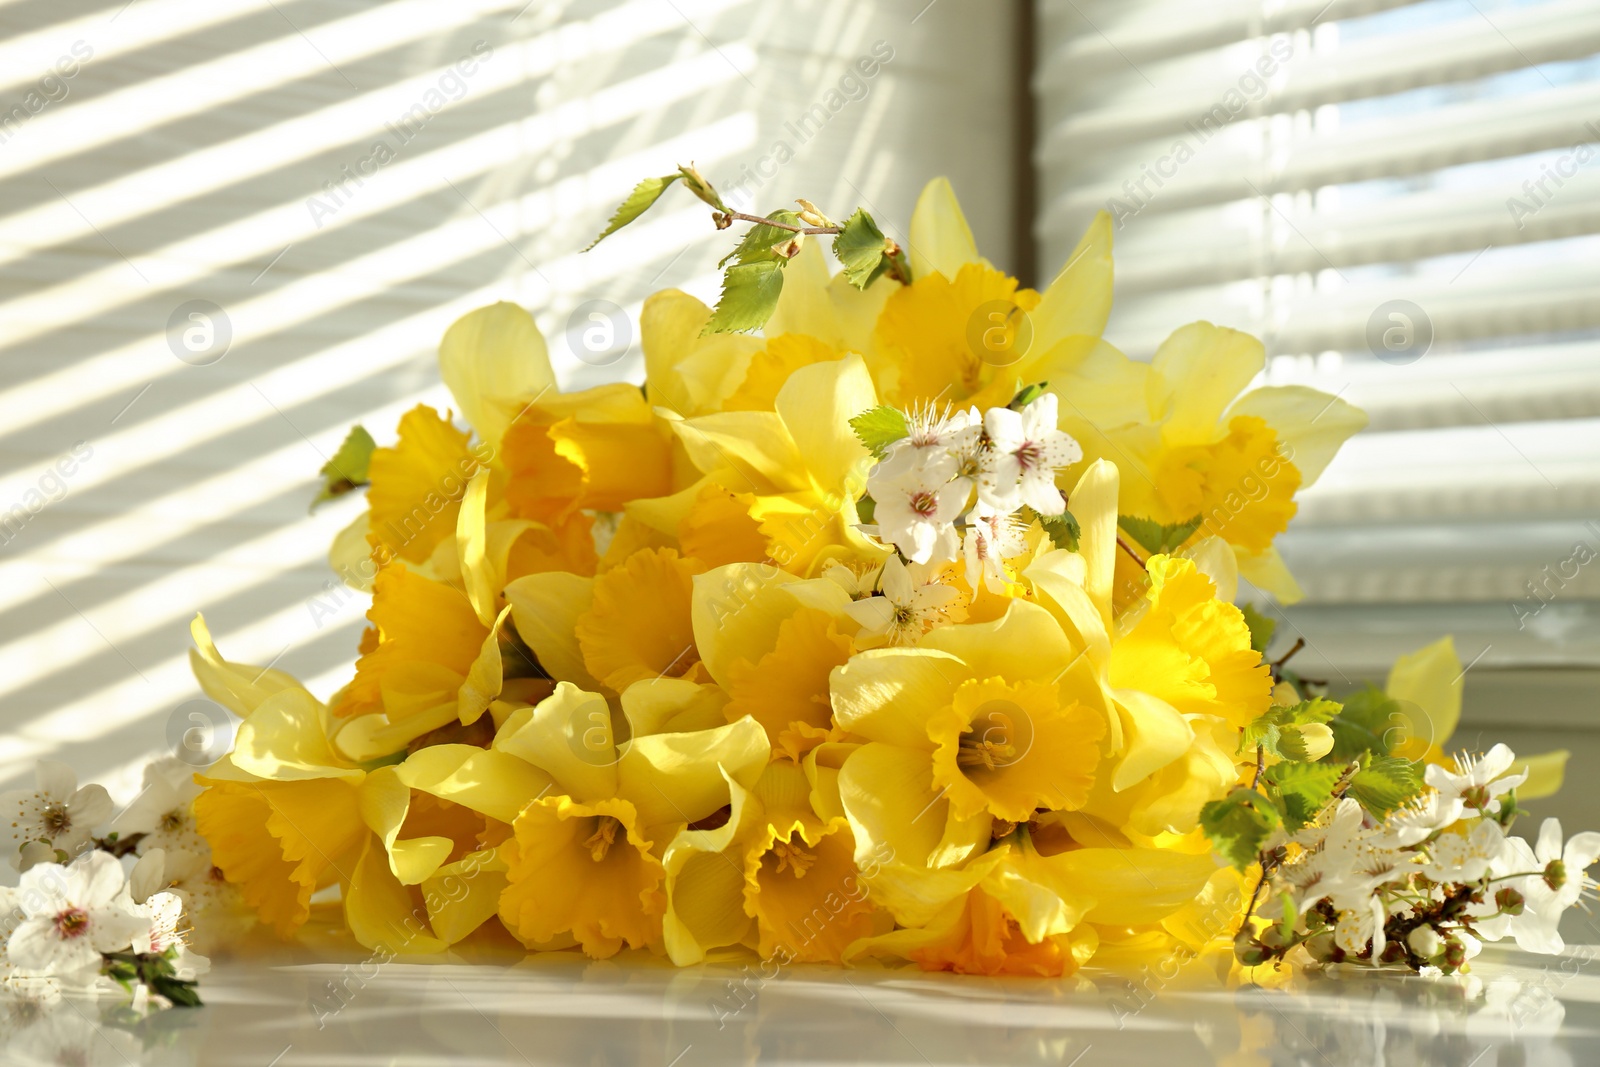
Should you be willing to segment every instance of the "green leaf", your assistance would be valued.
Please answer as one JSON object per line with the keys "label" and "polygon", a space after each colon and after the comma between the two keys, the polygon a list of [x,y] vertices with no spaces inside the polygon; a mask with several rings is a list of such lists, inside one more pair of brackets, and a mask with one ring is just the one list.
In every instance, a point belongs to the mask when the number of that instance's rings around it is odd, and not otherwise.
{"label": "green leaf", "polygon": [[1023,386],[1007,404],[1008,408],[1019,411],[1045,392],[1049,382],[1042,381],[1037,383]]}
{"label": "green leaf", "polygon": [[1264,656],[1275,632],[1276,621],[1260,612],[1253,604],[1245,603],[1241,610],[1250,633],[1251,648]]}
{"label": "green leaf", "polygon": [[[731,260],[738,264],[762,262],[776,262],[784,258],[774,251],[774,246],[791,239],[795,236],[795,231],[762,223],[752,225],[732,252],[719,261],[718,266],[723,267]],[[779,210],[771,213],[767,217],[776,221],[799,225],[799,216],[796,212]]]}
{"label": "green leaf", "polygon": [[1164,525],[1159,524],[1149,519],[1123,515],[1118,518],[1119,526],[1151,554],[1170,553],[1179,549],[1203,523],[1203,517],[1198,515],[1184,522]]}
{"label": "green leaf", "polygon": [[1368,754],[1387,756],[1392,748],[1390,734],[1403,720],[1398,703],[1374,686],[1369,685],[1344,699],[1342,712],[1329,723],[1334,735],[1334,745],[1326,760],[1343,766]]}
{"label": "green leaf", "polygon": [[731,267],[725,272],[722,294],[701,335],[731,332],[747,332],[761,328],[776,308],[783,283],[782,269],[786,261],[773,260],[752,262]]}
{"label": "green leaf", "polygon": [[1064,511],[1059,516],[1045,516],[1033,511],[1032,516],[1034,520],[1039,522],[1056,547],[1075,552],[1079,550],[1079,539],[1081,535],[1081,526],[1070,511]]}
{"label": "green leaf", "polygon": [[359,424],[352,427],[336,453],[319,471],[324,483],[311,504],[312,512],[320,503],[342,495],[368,483],[370,459],[376,447],[374,438]]}
{"label": "green leaf", "polygon": [[1383,817],[1420,792],[1423,784],[1420,762],[1412,762],[1396,756],[1378,755],[1370,758],[1352,779],[1349,794],[1374,816]]}
{"label": "green leaf", "polygon": [[889,405],[881,405],[856,415],[849,420],[849,424],[862,444],[877,458],[881,459],[893,443],[906,437],[910,433],[904,412]]}
{"label": "green leaf", "polygon": [[1223,800],[1209,802],[1201,808],[1200,823],[1216,851],[1238,869],[1243,870],[1255,861],[1263,844],[1271,832],[1282,824],[1282,816],[1275,806],[1264,796],[1251,789],[1240,787]]}
{"label": "green leaf", "polygon": [[202,1003],[196,989],[196,983],[164,975],[158,975],[151,978],[150,983],[152,991],[166,998],[175,1006],[190,1007],[200,1007]]}
{"label": "green leaf", "polygon": [[653,205],[671,184],[684,175],[678,174],[647,178],[640,182],[614,212],[607,226],[584,251],[590,250],[603,240],[637,218]]}
{"label": "green leaf", "polygon": [[1263,779],[1278,797],[1286,828],[1292,832],[1306,825],[1329,803],[1334,788],[1342,774],[1341,768],[1327,764],[1285,761],[1268,768],[1263,775]]}
{"label": "green leaf", "polygon": [[1313,698],[1290,706],[1273,706],[1245,727],[1241,735],[1239,753],[1246,753],[1259,745],[1268,753],[1286,760],[1304,760],[1306,756],[1303,737],[1299,728],[1307,725],[1327,723],[1340,713],[1340,704],[1323,698]]}
{"label": "green leaf", "polygon": [[845,222],[833,243],[833,250],[843,266],[843,273],[852,285],[863,290],[890,268],[886,257],[888,245],[882,232],[870,215],[858,208]]}
{"label": "green leaf", "polygon": [[869,525],[875,523],[875,514],[876,502],[874,498],[869,495],[863,495],[857,502],[857,515],[860,523]]}

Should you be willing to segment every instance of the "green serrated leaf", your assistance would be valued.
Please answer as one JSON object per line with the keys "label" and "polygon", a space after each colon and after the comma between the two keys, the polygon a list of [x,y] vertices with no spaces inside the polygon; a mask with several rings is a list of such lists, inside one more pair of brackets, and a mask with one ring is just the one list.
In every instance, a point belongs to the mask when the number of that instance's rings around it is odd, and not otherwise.
{"label": "green serrated leaf", "polygon": [[1323,698],[1311,698],[1294,705],[1284,706],[1274,705],[1242,730],[1239,753],[1246,753],[1259,745],[1268,753],[1282,759],[1303,760],[1307,755],[1304,745],[1306,735],[1301,732],[1302,727],[1325,724],[1339,714],[1340,704]]}
{"label": "green serrated leaf", "polygon": [[1349,792],[1369,813],[1381,818],[1420,792],[1423,784],[1421,764],[1393,756],[1378,755],[1370,758],[1352,779]]}
{"label": "green serrated leaf", "polygon": [[1275,633],[1276,621],[1262,613],[1253,604],[1247,603],[1240,608],[1249,631],[1252,649],[1264,655]]}
{"label": "green serrated leaf", "polygon": [[682,178],[681,172],[669,175],[647,178],[640,182],[614,212],[607,226],[584,251],[590,250],[606,238],[636,219],[655,203],[670,185]]}
{"label": "green serrated leaf", "polygon": [[1044,393],[1048,386],[1048,382],[1042,381],[1041,382],[1025,385],[1018,391],[1008,403],[1007,407],[1013,410],[1020,410]]}
{"label": "green serrated leaf", "polygon": [[[761,262],[775,262],[784,258],[774,250],[774,246],[793,238],[796,232],[780,227],[761,223],[752,225],[734,249],[718,263],[719,268],[726,266],[730,260],[738,264]],[[799,215],[792,211],[779,210],[765,216],[775,221],[799,225]]]}
{"label": "green serrated leaf", "polygon": [[849,423],[856,436],[875,458],[882,458],[891,444],[906,437],[910,433],[905,413],[889,405],[881,405],[851,417]]}
{"label": "green serrated leaf", "polygon": [[1206,803],[1201,809],[1200,823],[1216,851],[1238,869],[1244,870],[1254,862],[1269,834],[1282,824],[1282,815],[1266,797],[1251,789],[1240,787],[1223,800]]}
{"label": "green serrated leaf", "polygon": [[1152,520],[1133,516],[1119,515],[1118,525],[1151,554],[1174,552],[1182,546],[1203,522],[1203,516],[1197,516],[1185,522],[1163,525]]}
{"label": "green serrated leaf", "polygon": [[787,261],[773,260],[752,262],[731,267],[726,270],[721,297],[702,331],[701,336],[719,333],[752,331],[763,327],[776,308],[783,283],[782,269]]}
{"label": "green serrated leaf", "polygon": [[858,289],[864,289],[888,270],[887,253],[888,245],[882,232],[870,215],[859,207],[845,222],[833,243],[834,253],[841,263],[847,280]]}
{"label": "green serrated leaf", "polygon": [[1333,790],[1341,776],[1341,768],[1325,764],[1284,761],[1267,768],[1262,777],[1279,801],[1286,829],[1293,832],[1310,822],[1329,803]]}
{"label": "green serrated leaf", "polygon": [[1056,547],[1075,552],[1079,550],[1079,539],[1081,535],[1081,526],[1070,511],[1064,511],[1058,516],[1044,516],[1033,511],[1032,518],[1039,523]]}
{"label": "green serrated leaf", "polygon": [[1403,721],[1399,704],[1374,686],[1369,685],[1344,699],[1342,712],[1329,723],[1334,735],[1334,746],[1326,760],[1343,766],[1368,754],[1386,756],[1390,753],[1393,732]]}
{"label": "green serrated leaf", "polygon": [[353,426],[334,455],[319,471],[324,483],[309,507],[313,512],[319,504],[368,484],[370,459],[376,447],[375,441],[360,424]]}

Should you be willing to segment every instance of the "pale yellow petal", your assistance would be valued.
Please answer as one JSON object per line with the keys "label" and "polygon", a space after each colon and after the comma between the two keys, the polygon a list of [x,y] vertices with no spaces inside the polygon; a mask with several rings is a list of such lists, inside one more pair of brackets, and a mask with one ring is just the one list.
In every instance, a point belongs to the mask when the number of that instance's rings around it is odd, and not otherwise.
{"label": "pale yellow petal", "polygon": [[1451,637],[1447,636],[1438,641],[1397,658],[1390,671],[1385,689],[1388,696],[1401,703],[1402,713],[1409,718],[1420,712],[1423,721],[1412,722],[1400,754],[1412,759],[1421,758],[1431,747],[1444,748],[1454,733],[1460,720],[1465,673]]}
{"label": "pale yellow petal", "polygon": [[1080,526],[1079,551],[1085,561],[1084,589],[1100,613],[1102,630],[1111,631],[1117,545],[1117,505],[1120,473],[1115,465],[1105,460],[1096,460],[1082,474],[1071,492],[1068,506]]}
{"label": "pale yellow petal", "polygon": [[481,622],[490,626],[497,613],[497,590],[487,558],[487,545],[485,525],[485,508],[490,470],[483,467],[467,483],[457,518],[456,541],[458,559],[466,594]]}
{"label": "pale yellow petal", "polygon": [[919,196],[913,211],[909,236],[909,251],[913,278],[936,271],[953,280],[963,264],[981,261],[972,234],[948,178],[936,177],[927,183]]}
{"label": "pale yellow petal", "polygon": [[484,850],[471,853],[454,863],[443,866],[431,877],[422,883],[422,892],[432,931],[446,945],[455,944],[477,929],[497,912],[500,895],[507,886],[506,863],[497,850]]}
{"label": "pale yellow petal", "polygon": [[1194,733],[1184,717],[1167,703],[1149,694],[1133,689],[1120,689],[1113,692],[1122,726],[1123,755],[1116,767],[1112,781],[1113,789],[1121,791],[1142,780],[1183,755],[1193,741]]}
{"label": "pale yellow petal", "polygon": [[993,621],[935,628],[922,638],[920,649],[946,652],[965,663],[968,676],[980,678],[1004,678],[1009,681],[1036,680],[1053,681],[1079,656],[1048,609],[1024,600],[1012,600],[1002,617]]}
{"label": "pale yellow petal", "polygon": [[536,705],[519,709],[502,725],[493,742],[493,749],[518,757],[551,776],[557,784],[558,791],[588,805],[617,795],[617,755],[610,710],[605,698],[562,681],[553,694]]}
{"label": "pale yellow petal", "polygon": [[565,572],[545,572],[519,578],[505,587],[505,593],[518,634],[534,653],[540,664],[551,677],[572,683],[585,690],[596,691],[602,687],[588,672],[575,631],[576,621],[592,604],[594,579]]}
{"label": "pale yellow petal", "polygon": [[360,591],[370,593],[378,568],[372,559],[372,546],[368,538],[370,527],[369,513],[365,511],[335,535],[329,550],[329,565],[347,585]]}
{"label": "pale yellow petal", "polygon": [[190,624],[190,631],[196,646],[189,653],[191,669],[204,692],[227,709],[242,717],[248,717],[268,698],[280,692],[304,689],[292,676],[278,670],[231,662],[223,658],[215,646],[203,615],[197,614]]}
{"label": "pale yellow petal", "polygon": [[805,462],[782,419],[775,412],[734,411],[716,413],[688,419],[668,418],[668,424],[679,438],[691,461],[702,473],[731,467],[745,483],[741,491],[761,493],[794,491],[809,488]]}
{"label": "pale yellow petal", "polygon": [[469,745],[446,744],[422,748],[393,769],[399,780],[408,787],[466,807],[501,822],[510,823],[528,802],[555,790],[554,780],[550,776],[514,754],[501,749],[482,749]]}
{"label": "pale yellow petal", "polygon": [[620,695],[621,708],[630,725],[630,736],[637,738],[651,734],[687,732],[714,728],[726,724],[724,711],[729,697],[719,686],[698,684],[683,678],[659,677],[639,681],[627,687]]}
{"label": "pale yellow petal", "polygon": [[516,404],[555,387],[556,382],[544,340],[528,310],[508,302],[499,302],[463,315],[447,330],[439,348],[440,376],[452,393],[457,406],[484,442],[496,446],[516,412]]}
{"label": "pale yellow petal", "polygon": [[949,653],[926,649],[889,648],[860,652],[830,674],[830,687],[835,719],[847,733],[908,749],[933,750],[935,744],[928,738],[927,723],[931,714],[951,705],[956,688],[972,674],[964,663]]}
{"label": "pale yellow petal", "polygon": [[1262,553],[1252,553],[1236,548],[1236,558],[1239,576],[1261,590],[1270,594],[1282,605],[1291,605],[1303,599],[1304,593],[1277,549],[1273,547]]}
{"label": "pale yellow petal", "polygon": [[635,805],[642,828],[702,820],[730,801],[726,776],[748,787],[754,784],[770,757],[770,746],[764,729],[750,718],[715,729],[683,733],[659,734],[633,739],[622,747],[618,767],[617,794]]}
{"label": "pale yellow petal", "polygon": [[1368,418],[1365,412],[1340,398],[1305,386],[1263,386],[1248,392],[1233,405],[1230,415],[1252,415],[1262,418],[1276,433],[1284,452],[1284,458],[1295,465],[1301,475],[1301,490],[1314,484],[1331,459],[1349,438],[1367,426]]}
{"label": "pale yellow petal", "polygon": [[1221,434],[1222,417],[1238,395],[1264,367],[1265,355],[1263,345],[1252,336],[1203,321],[1179,328],[1161,344],[1151,362],[1155,375],[1151,385],[1152,415],[1166,418],[1162,436],[1170,444],[1209,444]]}
{"label": "pale yellow petal", "polygon": [[297,781],[319,778],[337,778],[354,783],[361,780],[364,772],[337,754],[328,738],[329,718],[326,707],[302,689],[286,689],[264,700],[238,728],[231,763],[240,770],[260,778],[281,781]]}
{"label": "pale yellow petal", "polygon": [[793,373],[777,395],[775,405],[818,492],[856,498],[864,488],[866,475],[872,464],[871,456],[850,427],[848,420],[877,406],[877,396],[869,373],[861,357],[852,354],[844,359],[806,365]]}
{"label": "pale yellow petal", "polygon": [[1039,304],[1032,314],[1035,351],[1046,352],[1064,338],[1076,336],[1098,336],[1103,332],[1112,304],[1112,227],[1110,215],[1103,211],[1097,213],[1065,264],[1043,293]]}
{"label": "pale yellow petal", "polygon": [[346,922],[358,942],[368,948],[394,954],[424,954],[442,951],[444,946],[414,914],[415,905],[407,888],[400,883],[390,869],[377,838],[371,838],[363,850],[352,876],[344,885],[344,906]]}
{"label": "pale yellow petal", "polygon": [[1561,789],[1564,782],[1564,775],[1570,752],[1566,750],[1555,750],[1548,752],[1519,758],[1513,769],[1524,768],[1528,775],[1526,782],[1516,790],[1518,800],[1543,798],[1553,795]]}

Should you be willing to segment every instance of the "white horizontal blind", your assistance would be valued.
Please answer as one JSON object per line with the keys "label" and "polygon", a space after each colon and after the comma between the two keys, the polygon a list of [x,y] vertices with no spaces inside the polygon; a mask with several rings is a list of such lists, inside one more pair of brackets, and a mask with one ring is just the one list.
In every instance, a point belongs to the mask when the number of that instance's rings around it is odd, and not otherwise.
{"label": "white horizontal blind", "polygon": [[[835,215],[866,203],[900,239],[921,183],[942,169],[969,199],[974,229],[999,263],[1009,258],[1011,128],[992,119],[1010,104],[1013,25],[971,5],[815,0],[796,6],[742,0],[58,0],[0,3],[0,790],[30,779],[35,758],[54,757],[113,787],[137,782],[141,762],[191,726],[188,618],[203,609],[225,655],[294,672],[323,696],[348,679],[367,609],[364,596],[328,587],[327,544],[362,504],[352,496],[306,516],[318,470],[356,421],[387,444],[400,414],[419,402],[449,407],[433,356],[444,328],[467,309],[504,298],[530,307],[547,336],[566,388],[640,377],[637,328],[616,330],[625,347],[586,360],[567,329],[575,311],[602,300],[633,322],[650,291],[677,286],[714,300],[730,235],[713,230],[705,206],[674,191],[646,218],[586,256],[580,253],[637,180],[691,161],[730,195],[767,211],[803,195]],[[190,300],[209,300],[231,327],[231,347],[181,359],[170,321]]]}
{"label": "white horizontal blind", "polygon": [[1281,547],[1309,596],[1290,616],[1309,633],[1326,633],[1323,659],[1376,666],[1397,651],[1372,606],[1405,603],[1408,631],[1457,629],[1465,658],[1485,648],[1485,664],[1600,662],[1600,248],[1600,7],[1591,0],[1290,0],[1194,4],[1178,0],[1043,0],[1038,23],[1041,209],[1037,230],[1047,267],[1064,259],[1095,210],[1116,214],[1116,302],[1107,339],[1144,359],[1175,326],[1202,318],[1260,335],[1270,352],[1265,382],[1311,384],[1365,407],[1372,420],[1308,493]]}

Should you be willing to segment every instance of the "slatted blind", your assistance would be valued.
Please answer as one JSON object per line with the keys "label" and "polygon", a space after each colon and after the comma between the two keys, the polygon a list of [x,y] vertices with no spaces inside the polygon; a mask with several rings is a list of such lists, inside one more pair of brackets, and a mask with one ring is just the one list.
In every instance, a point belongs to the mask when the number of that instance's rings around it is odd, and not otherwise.
{"label": "slatted blind", "polygon": [[1291,0],[1194,4],[1178,0],[1042,0],[1038,20],[1039,240],[1046,270],[1063,260],[1096,210],[1116,215],[1116,302],[1107,339],[1144,359],[1175,326],[1202,318],[1260,335],[1270,355],[1263,382],[1311,384],[1366,408],[1372,421],[1307,493],[1281,547],[1309,596],[1289,614],[1331,662],[1375,667],[1394,655],[1396,634],[1456,631],[1465,659],[1485,648],[1485,665],[1600,662],[1600,6],[1589,0]]}

